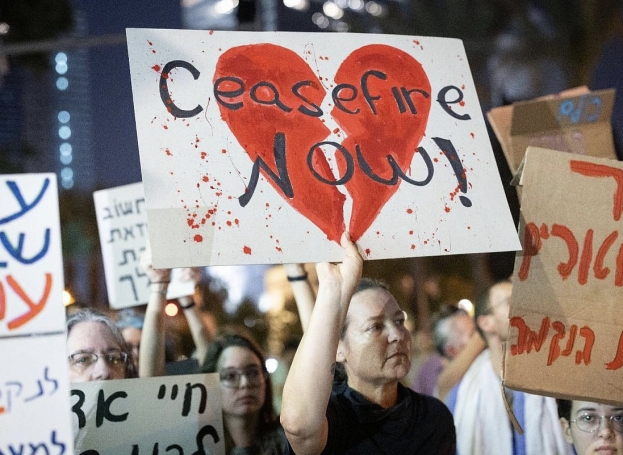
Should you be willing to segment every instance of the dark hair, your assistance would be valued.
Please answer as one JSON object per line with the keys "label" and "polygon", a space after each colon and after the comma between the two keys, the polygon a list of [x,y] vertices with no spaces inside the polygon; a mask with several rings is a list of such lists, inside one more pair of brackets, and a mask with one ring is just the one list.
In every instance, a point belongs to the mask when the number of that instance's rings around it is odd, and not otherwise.
{"label": "dark hair", "polygon": [[206,373],[213,373],[217,372],[218,362],[224,350],[232,346],[244,348],[250,350],[257,356],[260,361],[262,369],[266,379],[265,385],[266,389],[265,394],[265,401],[260,409],[259,430],[258,434],[261,435],[266,431],[273,427],[277,417],[273,404],[272,384],[270,376],[266,370],[265,357],[259,345],[252,339],[239,334],[226,334],[222,335],[211,343],[206,354],[205,359],[201,368],[201,372]]}
{"label": "dark hair", "polygon": [[558,411],[558,415],[560,418],[564,418],[568,421],[571,420],[572,401],[564,399],[556,399],[556,402]]}
{"label": "dark hair", "polygon": [[138,378],[138,373],[134,365],[132,350],[128,343],[124,339],[119,328],[118,328],[113,320],[104,314],[88,308],[78,310],[70,315],[66,321],[67,333],[67,337],[69,337],[72,329],[78,324],[82,322],[95,322],[105,325],[111,332],[115,340],[119,345],[122,352],[126,353],[128,359],[125,366],[125,378]]}

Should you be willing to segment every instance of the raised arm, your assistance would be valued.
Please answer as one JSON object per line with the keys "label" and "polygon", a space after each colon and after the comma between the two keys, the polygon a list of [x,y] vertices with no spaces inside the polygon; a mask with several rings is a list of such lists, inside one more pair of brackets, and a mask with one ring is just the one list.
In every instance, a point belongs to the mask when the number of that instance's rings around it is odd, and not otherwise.
{"label": "raised arm", "polygon": [[166,296],[171,274],[170,269],[156,269],[152,268],[151,250],[148,246],[142,255],[140,264],[150,280],[150,293],[144,320],[139,353],[139,377],[165,376],[165,335],[164,308],[167,302]]}
{"label": "raised arm", "polygon": [[[199,313],[195,300],[197,292],[192,295],[182,297],[178,299],[184,315],[187,321],[196,349],[195,355],[200,365],[203,363],[212,337],[207,325]],[[196,284],[200,282],[201,276],[200,268],[186,268],[181,270],[180,277],[181,281],[192,281]]]}
{"label": "raised arm", "polygon": [[303,331],[306,331],[313,309],[316,296],[312,287],[309,281],[307,272],[303,264],[284,264],[285,269],[288,281],[291,286],[298,311]]}
{"label": "raised arm", "polygon": [[457,356],[447,363],[438,379],[437,390],[437,395],[443,402],[452,388],[460,381],[475,359],[486,347],[486,342],[482,337],[477,330],[476,330],[461,352]]}
{"label": "raised arm", "polygon": [[344,261],[340,264],[319,263],[317,267],[319,282],[318,296],[308,326],[295,355],[284,386],[281,414],[281,422],[291,446],[298,455],[317,455],[326,447],[328,432],[328,423],[326,417],[326,411],[331,392],[337,347],[352,295],[360,279],[363,263],[363,259],[356,246],[345,232],[342,237],[341,244],[345,251]]}

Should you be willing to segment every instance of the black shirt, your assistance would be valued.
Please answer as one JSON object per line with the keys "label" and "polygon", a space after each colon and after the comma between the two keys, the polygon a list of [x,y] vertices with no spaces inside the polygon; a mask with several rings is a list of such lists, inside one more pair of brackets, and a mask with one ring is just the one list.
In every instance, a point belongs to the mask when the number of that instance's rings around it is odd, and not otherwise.
{"label": "black shirt", "polygon": [[416,393],[398,383],[398,402],[395,406],[385,409],[378,405],[370,402],[360,394],[343,383],[336,383],[333,387],[327,411],[329,432],[327,444],[322,454],[345,454],[438,455],[454,455],[456,451],[456,436],[452,414],[439,399]]}

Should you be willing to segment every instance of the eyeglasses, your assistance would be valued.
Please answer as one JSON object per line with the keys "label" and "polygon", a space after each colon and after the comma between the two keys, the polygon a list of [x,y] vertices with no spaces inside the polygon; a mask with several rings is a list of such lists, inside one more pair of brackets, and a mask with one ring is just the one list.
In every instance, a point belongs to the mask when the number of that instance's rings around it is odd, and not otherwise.
{"label": "eyeglasses", "polygon": [[602,419],[608,419],[614,430],[620,433],[623,433],[623,413],[616,414],[609,416],[601,416],[595,413],[582,413],[574,420],[570,420],[570,422],[574,422],[579,430],[589,433],[595,433],[600,427]]}
{"label": "eyeglasses", "polygon": [[124,366],[128,359],[127,353],[118,351],[112,351],[100,355],[90,352],[80,352],[72,354],[68,357],[70,366],[77,370],[84,371],[94,366],[101,356],[107,365],[112,368],[118,368]]}
{"label": "eyeglasses", "polygon": [[220,371],[219,374],[220,381],[223,386],[230,388],[236,388],[240,387],[241,376],[245,376],[249,385],[254,386],[260,385],[265,378],[265,373],[257,364],[240,369],[232,368],[228,368]]}

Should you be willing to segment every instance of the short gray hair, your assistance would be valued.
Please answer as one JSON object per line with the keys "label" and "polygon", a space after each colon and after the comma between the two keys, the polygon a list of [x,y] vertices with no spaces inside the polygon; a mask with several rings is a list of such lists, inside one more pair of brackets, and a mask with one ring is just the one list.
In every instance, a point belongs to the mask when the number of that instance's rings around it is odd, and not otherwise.
{"label": "short gray hair", "polygon": [[103,324],[110,330],[113,337],[120,347],[122,352],[126,353],[128,357],[125,367],[125,378],[137,378],[138,376],[133,360],[132,350],[123,337],[122,333],[113,320],[104,314],[88,308],[78,310],[70,315],[66,320],[67,336],[68,338],[72,329],[78,324],[82,322],[94,322]]}

